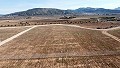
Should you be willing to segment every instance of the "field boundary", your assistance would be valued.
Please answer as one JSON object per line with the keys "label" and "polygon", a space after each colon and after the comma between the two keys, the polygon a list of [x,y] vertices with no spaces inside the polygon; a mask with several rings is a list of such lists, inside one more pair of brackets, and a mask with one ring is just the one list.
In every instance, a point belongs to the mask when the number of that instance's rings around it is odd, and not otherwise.
{"label": "field boundary", "polygon": [[17,27],[0,27],[0,29],[11,29],[20,28],[29,27],[33,27],[31,26],[21,26]]}

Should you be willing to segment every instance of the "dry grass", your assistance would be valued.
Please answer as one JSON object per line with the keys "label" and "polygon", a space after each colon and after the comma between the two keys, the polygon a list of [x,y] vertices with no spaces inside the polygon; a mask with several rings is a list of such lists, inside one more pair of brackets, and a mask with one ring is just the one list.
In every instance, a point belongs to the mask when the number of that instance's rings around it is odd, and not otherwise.
{"label": "dry grass", "polygon": [[3,20],[1,21],[0,22],[0,27],[7,27],[14,26],[18,26],[19,25],[19,21],[17,20]]}
{"label": "dry grass", "polygon": [[10,28],[4,29],[0,29],[0,41],[2,41],[18,33],[22,31],[27,29],[27,27],[22,27],[24,28]]}
{"label": "dry grass", "polygon": [[[87,52],[106,51],[119,51],[120,49],[120,43],[111,38],[104,35],[99,31],[95,31],[83,29],[73,27],[61,26],[43,26],[35,28],[34,29],[28,32],[8,43],[0,47],[0,57],[3,58],[3,57],[7,58],[19,56],[18,58],[19,60],[6,60],[6,61],[1,59],[0,64],[1,68],[8,68],[6,67],[13,68],[52,68],[74,68],[78,68],[82,67],[85,68],[90,67],[95,68],[93,67],[99,68],[97,67],[106,68],[119,68],[120,66],[120,56],[100,56],[82,57],[72,57],[60,59],[61,58],[55,58],[37,59],[32,59],[32,58],[29,60],[21,60],[19,59],[22,57],[30,58],[31,57],[35,54],[42,54],[61,53],[67,53],[78,52],[82,53]],[[39,58],[38,56],[37,58]]]}
{"label": "dry grass", "polygon": [[[6,44],[10,49],[6,49],[6,46],[4,50],[8,50],[9,54],[11,49],[13,50],[12,52],[15,54],[13,51],[16,51],[17,49],[17,54],[26,53],[24,54],[35,53],[45,54],[54,53],[59,53],[74,52],[79,51],[77,52],[82,51],[80,52],[87,51],[101,51],[105,50],[106,52],[106,50],[110,51],[111,50],[115,51],[118,50],[120,43],[113,39],[104,35],[99,31],[94,31],[82,29],[70,27],[60,26],[41,26],[43,27],[38,27],[26,33],[14,40],[7,44]],[[3,50],[1,54],[4,53]],[[17,46],[14,46],[15,45]],[[72,48],[72,51],[71,50]]]}
{"label": "dry grass", "polygon": [[119,68],[120,66],[120,56],[97,56],[93,57],[76,57],[60,58],[55,58],[39,59],[23,60],[12,60],[0,61],[0,68]]}
{"label": "dry grass", "polygon": [[106,68],[118,68],[120,64],[120,56],[112,56],[114,55],[108,56],[99,56],[83,57],[79,57],[55,58],[37,59],[33,59],[29,57],[33,56],[35,54],[42,54],[59,53],[63,53],[78,52],[82,52],[101,51],[115,51],[120,50],[120,43],[111,38],[104,35],[100,32],[98,31],[94,31],[77,28],[72,27],[60,26],[40,26],[42,27],[38,27],[26,33],[10,42],[6,44],[0,48],[0,56],[1,58],[5,57],[7,58],[14,57],[18,56],[29,58],[31,59],[29,60],[20,60],[20,58],[21,57],[17,57],[19,58],[19,60],[6,60],[6,61],[1,59],[0,63],[1,67],[5,68],[9,67],[10,68],[47,68],[59,68],[57,67],[64,68],[77,68],[84,67],[82,68],[90,67],[95,68],[93,67],[99,68],[97,67]]}
{"label": "dry grass", "polygon": [[71,20],[67,19],[69,20],[54,19],[48,19],[44,18],[42,19],[27,19],[13,20],[6,20],[0,21],[0,27],[8,27],[19,26],[23,26],[38,25],[53,24],[72,24],[79,25],[84,27],[95,28],[102,28],[115,27],[120,26],[120,23],[116,22],[112,23],[114,22],[98,22],[94,20],[88,19],[69,19]]}

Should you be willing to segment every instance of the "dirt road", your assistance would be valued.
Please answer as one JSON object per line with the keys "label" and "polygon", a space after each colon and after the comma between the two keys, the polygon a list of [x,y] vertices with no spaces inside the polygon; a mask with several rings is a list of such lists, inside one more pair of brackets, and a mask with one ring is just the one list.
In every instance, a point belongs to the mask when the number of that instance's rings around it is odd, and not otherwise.
{"label": "dirt road", "polygon": [[19,27],[0,27],[0,29],[11,29],[18,28],[29,27],[34,27],[32,26],[23,26]]}
{"label": "dirt road", "polygon": [[[26,30],[15,35],[1,42],[0,41],[0,46],[1,46],[6,43],[12,40],[25,33],[38,26],[34,26]],[[4,29],[6,29],[5,27]],[[14,28],[15,28],[15,27],[14,26]]]}
{"label": "dirt road", "polygon": [[109,30],[103,30],[102,33],[114,39],[119,42],[120,42],[120,39],[119,38],[115,36],[110,34],[107,32]]}

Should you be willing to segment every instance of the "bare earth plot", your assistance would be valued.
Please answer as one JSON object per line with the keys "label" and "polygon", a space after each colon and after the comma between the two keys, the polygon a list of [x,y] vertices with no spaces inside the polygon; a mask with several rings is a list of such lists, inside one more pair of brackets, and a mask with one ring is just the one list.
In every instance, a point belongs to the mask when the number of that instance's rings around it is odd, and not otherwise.
{"label": "bare earth plot", "polygon": [[86,68],[90,67],[95,68],[118,68],[120,67],[120,42],[117,41],[101,33],[103,32],[100,31],[83,29],[75,27],[64,26],[60,25],[52,25],[50,26],[43,26],[37,27],[33,29],[13,40],[7,43],[0,47],[0,67],[7,68],[7,67],[12,68],[54,68],[82,68],[80,67]]}
{"label": "bare earth plot", "polygon": [[16,28],[11,27],[13,28],[6,28],[2,27],[1,29],[0,27],[0,41],[2,41],[8,38],[9,38],[14,35],[18,33],[27,29],[29,27]]}

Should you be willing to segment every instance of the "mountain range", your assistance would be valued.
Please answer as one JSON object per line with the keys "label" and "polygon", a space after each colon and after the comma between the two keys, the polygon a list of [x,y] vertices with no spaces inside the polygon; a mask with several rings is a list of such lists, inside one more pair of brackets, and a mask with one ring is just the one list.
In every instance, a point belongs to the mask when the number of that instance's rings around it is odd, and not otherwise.
{"label": "mountain range", "polygon": [[30,9],[26,11],[17,12],[5,15],[6,16],[32,16],[43,15],[41,16],[45,15],[47,16],[50,15],[48,16],[55,15],[71,15],[76,14],[74,15],[85,14],[120,14],[120,7],[119,7],[115,9],[110,9],[98,8],[94,8],[89,7],[85,8],[80,8],[73,10],[64,10],[52,8],[36,8]]}
{"label": "mountain range", "polygon": [[114,9],[116,10],[120,10],[120,7],[116,8]]}

